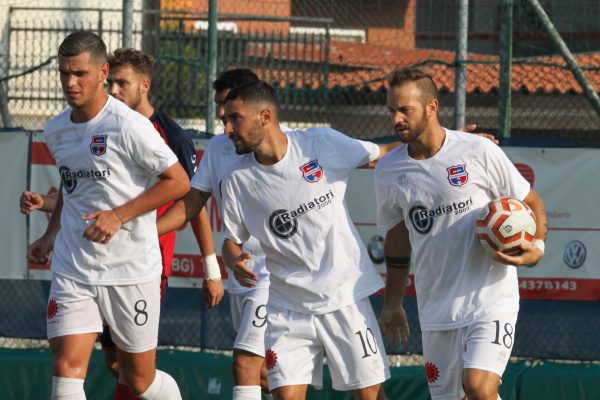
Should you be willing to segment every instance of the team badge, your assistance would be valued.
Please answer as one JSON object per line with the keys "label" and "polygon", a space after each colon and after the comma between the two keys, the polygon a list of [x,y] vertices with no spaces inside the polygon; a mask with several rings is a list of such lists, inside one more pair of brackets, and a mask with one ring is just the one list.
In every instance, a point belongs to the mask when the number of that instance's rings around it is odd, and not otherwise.
{"label": "team badge", "polygon": [[437,366],[437,365],[432,362],[425,362],[426,376],[429,384],[433,384],[434,383],[438,380],[439,376],[439,370]]}
{"label": "team badge", "polygon": [[448,174],[448,180],[452,186],[462,186],[467,183],[468,179],[468,173],[466,170],[466,164],[462,164],[447,168]]}
{"label": "team badge", "polygon": [[305,180],[310,183],[315,183],[319,181],[322,177],[324,173],[323,168],[319,165],[317,158],[301,166],[300,169],[302,172]]}
{"label": "team badge", "polygon": [[47,319],[53,319],[56,315],[58,311],[58,305],[55,299],[53,298],[49,300],[47,308]]}
{"label": "team badge", "polygon": [[107,147],[107,135],[94,135],[92,138],[90,145],[90,150],[93,155],[98,156],[105,154]]}
{"label": "team badge", "polygon": [[277,363],[277,355],[275,351],[271,349],[267,349],[265,353],[265,356],[266,368],[270,370],[274,368]]}

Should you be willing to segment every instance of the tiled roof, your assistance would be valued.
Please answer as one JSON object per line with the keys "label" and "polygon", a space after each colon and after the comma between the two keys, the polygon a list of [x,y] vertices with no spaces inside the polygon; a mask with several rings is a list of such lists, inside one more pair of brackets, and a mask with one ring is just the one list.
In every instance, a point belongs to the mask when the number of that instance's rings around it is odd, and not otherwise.
{"label": "tiled roof", "polygon": [[[441,90],[454,91],[454,52],[429,49],[404,50],[397,47],[333,41],[330,48],[330,67],[328,87],[346,87],[353,86],[359,89],[379,90],[386,85],[386,78],[393,69],[415,65],[422,65],[431,74]],[[554,56],[534,57],[525,60],[514,60],[512,68],[512,90],[533,93],[582,93],[582,89],[571,73],[562,57]],[[499,81],[499,57],[480,54],[469,54],[467,68],[467,91],[487,93],[498,89]],[[269,48],[269,52],[275,58],[298,60],[302,59],[318,64],[324,60],[324,50],[319,44],[291,44],[288,50],[285,43],[282,49]],[[311,72],[274,71],[270,72],[272,78],[286,83],[316,88],[323,85],[315,71],[311,77]],[[600,53],[575,55],[577,63],[582,67],[592,67],[596,70],[583,72],[596,91],[600,91]],[[255,53],[264,53],[260,49]]]}

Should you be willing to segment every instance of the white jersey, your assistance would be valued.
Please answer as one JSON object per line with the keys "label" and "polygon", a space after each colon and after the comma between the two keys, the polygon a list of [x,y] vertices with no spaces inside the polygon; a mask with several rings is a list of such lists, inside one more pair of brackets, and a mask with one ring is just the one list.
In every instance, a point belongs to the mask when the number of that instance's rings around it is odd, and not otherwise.
{"label": "white jersey", "polygon": [[266,262],[271,278],[269,303],[279,308],[312,314],[328,313],[374,293],[384,285],[374,267],[349,215],[344,199],[348,177],[353,169],[379,157],[378,145],[353,139],[329,128],[314,128],[306,131],[287,132],[287,152],[278,163],[268,166],[259,164],[252,152],[240,157],[223,186],[224,223],[227,237],[237,243],[243,243],[252,235],[258,239],[266,256]]}
{"label": "white jersey", "polygon": [[132,110],[123,103],[109,96],[102,110],[90,121],[76,124],[70,121],[71,107],[48,122],[44,130],[45,139],[59,169],[63,186],[63,205],[61,219],[61,229],[56,239],[52,261],[52,271],[82,283],[94,285],[127,285],[147,282],[161,275],[162,267],[156,225],[156,212],[152,211],[126,222],[107,244],[92,242],[82,237],[83,233],[95,220],[84,221],[80,218],[92,212],[113,209],[138,196],[157,182],[157,176],[176,162],[177,158],[163,140],[147,118]]}
{"label": "white jersey", "polygon": [[[240,157],[235,151],[235,147],[227,135],[223,134],[214,137],[210,139],[201,159],[199,168],[191,180],[191,186],[201,191],[212,193],[216,200],[220,215],[223,215],[221,185],[223,180],[233,164]],[[258,241],[254,238],[250,237],[248,241],[243,244],[244,250],[253,255],[248,266],[258,275],[258,280],[257,285],[253,288],[248,288],[241,285],[232,275],[227,281],[227,290],[231,293],[242,293],[250,291],[256,288],[267,288],[269,285],[269,274],[266,268],[265,261],[265,257]],[[290,131],[288,127],[281,125],[282,131]]]}
{"label": "white jersey", "polygon": [[402,146],[385,155],[375,169],[375,186],[378,209],[378,225],[386,232],[404,220],[410,237],[420,323],[423,331],[459,328],[484,315],[490,310],[518,311],[519,294],[516,267],[494,262],[475,237],[476,220],[481,210],[490,200],[502,196],[512,196],[523,200],[531,190],[529,184],[519,173],[500,148],[487,139],[445,129],[446,135],[442,148],[434,156],[425,160],[415,160],[408,155],[408,146]]}

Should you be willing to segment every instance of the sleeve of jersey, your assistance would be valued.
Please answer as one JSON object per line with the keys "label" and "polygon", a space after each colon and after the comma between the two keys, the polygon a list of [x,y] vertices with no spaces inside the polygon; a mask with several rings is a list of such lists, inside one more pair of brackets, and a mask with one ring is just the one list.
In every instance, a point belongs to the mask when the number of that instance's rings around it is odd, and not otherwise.
{"label": "sleeve of jersey", "polygon": [[392,187],[388,182],[387,184],[381,174],[376,173],[374,180],[377,211],[377,228],[383,232],[387,232],[399,223],[403,221],[404,219],[402,208],[393,201]]}
{"label": "sleeve of jersey", "polygon": [[231,179],[228,179],[223,186],[223,221],[225,228],[225,237],[239,244],[246,242],[250,236],[244,224],[241,210],[239,206],[240,200],[236,195],[236,191],[233,186]]}
{"label": "sleeve of jersey", "polygon": [[124,138],[130,151],[130,157],[152,175],[157,176],[163,172],[178,161],[177,157],[161,137],[149,120],[140,116],[141,117],[132,119],[128,128],[124,129]]}
{"label": "sleeve of jersey", "polygon": [[355,139],[335,130],[330,129],[330,134],[329,136],[333,142],[333,146],[337,152],[337,156],[345,162],[351,170],[368,163],[378,158],[380,153],[380,149],[379,146],[371,142]]}
{"label": "sleeve of jersey", "polygon": [[191,186],[196,189],[204,192],[208,192],[212,193],[213,189],[211,183],[210,174],[211,156],[212,152],[211,143],[214,138],[208,141],[208,143],[200,160],[199,166],[191,181]]}
{"label": "sleeve of jersey", "polygon": [[530,185],[526,179],[522,176],[500,147],[490,142],[491,143],[485,143],[486,147],[486,168],[492,189],[498,191],[493,194],[497,197],[504,196],[515,197],[522,200],[527,196],[530,191]]}
{"label": "sleeve of jersey", "polygon": [[182,128],[173,121],[168,128],[173,132],[172,136],[172,141],[170,145],[179,161],[182,165],[188,176],[191,179],[196,170],[196,156],[194,146],[191,138],[184,132]]}

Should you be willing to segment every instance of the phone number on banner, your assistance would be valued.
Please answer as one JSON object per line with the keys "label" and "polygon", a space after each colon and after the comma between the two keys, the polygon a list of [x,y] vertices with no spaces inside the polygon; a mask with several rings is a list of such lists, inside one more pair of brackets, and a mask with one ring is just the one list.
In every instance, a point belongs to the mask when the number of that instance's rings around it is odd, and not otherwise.
{"label": "phone number on banner", "polygon": [[519,278],[519,284],[521,299],[577,300],[586,301],[595,301],[600,299],[600,279],[583,279],[561,278]]}

